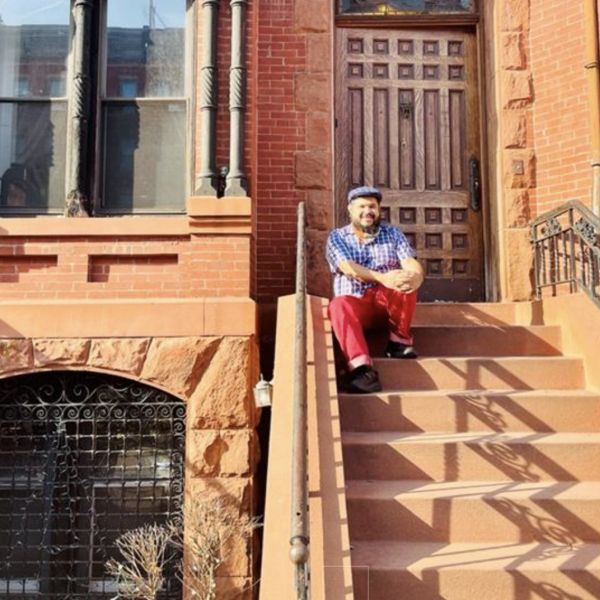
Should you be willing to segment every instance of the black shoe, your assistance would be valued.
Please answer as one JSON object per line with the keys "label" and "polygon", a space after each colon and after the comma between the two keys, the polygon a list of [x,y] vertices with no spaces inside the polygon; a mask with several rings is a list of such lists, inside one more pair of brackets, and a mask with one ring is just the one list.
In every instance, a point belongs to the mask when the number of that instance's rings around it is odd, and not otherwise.
{"label": "black shoe", "polygon": [[389,340],[387,346],[385,350],[385,356],[390,358],[401,359],[412,359],[417,358],[418,355],[413,346],[400,343]]}
{"label": "black shoe", "polygon": [[382,388],[377,371],[373,369],[370,365],[363,365],[353,370],[350,375],[349,391],[352,393],[373,393],[380,392]]}

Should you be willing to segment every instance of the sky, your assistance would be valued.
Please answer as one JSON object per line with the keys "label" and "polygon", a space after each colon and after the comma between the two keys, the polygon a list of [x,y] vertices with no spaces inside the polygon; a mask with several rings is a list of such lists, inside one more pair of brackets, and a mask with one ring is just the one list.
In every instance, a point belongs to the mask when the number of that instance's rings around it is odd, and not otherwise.
{"label": "sky", "polygon": [[[4,24],[16,26],[25,24],[34,25],[46,24],[55,25],[63,25],[69,23],[69,10],[70,0],[0,0],[0,17]],[[108,19],[108,27],[141,27],[149,24],[149,9],[151,0],[109,0]],[[183,16],[185,12],[185,0],[153,0],[156,14],[155,24],[156,28],[169,27],[181,27],[183,23]]]}

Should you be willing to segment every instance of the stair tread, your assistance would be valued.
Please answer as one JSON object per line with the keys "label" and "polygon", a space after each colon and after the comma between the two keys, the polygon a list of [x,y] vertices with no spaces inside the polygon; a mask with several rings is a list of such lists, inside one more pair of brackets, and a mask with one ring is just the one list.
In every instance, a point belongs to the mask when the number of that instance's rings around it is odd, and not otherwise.
{"label": "stair tread", "polygon": [[[534,331],[547,330],[561,331],[561,327],[558,325],[514,325],[502,323],[497,324],[489,323],[478,323],[478,322],[459,324],[439,324],[422,322],[412,325],[411,324],[411,329],[425,329],[429,328],[434,329],[440,329],[447,328],[455,330],[466,329],[471,329],[479,331],[482,329],[491,329],[511,331],[512,330],[530,330]],[[381,330],[375,329],[371,331],[381,331],[386,332],[389,331],[385,329]]]}
{"label": "stair tread", "polygon": [[501,498],[544,500],[581,500],[600,501],[600,482],[540,481],[535,482],[451,481],[439,482],[412,480],[346,480],[346,495],[348,499],[370,499],[377,500],[394,499],[398,500],[417,499],[480,499]]}
{"label": "stair tread", "polygon": [[583,362],[580,357],[564,355],[556,356],[523,356],[509,355],[507,356],[460,356],[440,357],[430,356],[404,360],[384,357],[373,357],[374,362],[381,363],[397,364],[399,366],[423,363],[446,362],[473,362],[477,361],[494,362],[506,362],[510,361],[527,362],[537,362],[541,361],[548,362]]}
{"label": "stair tread", "polygon": [[370,394],[362,394],[340,393],[338,396],[340,400],[354,400],[377,399],[394,395],[400,395],[404,398],[408,397],[423,398],[457,395],[464,396],[475,396],[479,395],[492,398],[496,396],[502,397],[513,396],[517,396],[524,399],[533,398],[541,396],[555,398],[561,398],[565,396],[587,398],[596,398],[600,399],[600,392],[592,392],[584,389],[566,390],[550,389],[551,390],[512,389],[501,389],[497,390],[489,389],[474,389],[470,390],[452,389],[420,390],[401,390],[385,389],[381,392]]}
{"label": "stair tread", "polygon": [[411,433],[379,431],[380,432],[342,432],[342,440],[343,444],[437,444],[458,443],[462,444],[469,443],[473,444],[480,443],[529,444],[600,444],[600,433],[590,432],[573,433],[565,432],[538,433],[532,432],[466,432],[455,433],[441,432],[423,432]]}
{"label": "stair tread", "polygon": [[458,543],[374,541],[351,541],[353,567],[367,566],[379,570],[407,570],[414,572],[429,570],[454,569],[478,571],[478,570],[533,571],[560,571],[600,570],[600,544],[587,543],[570,546],[551,543],[531,543],[527,544],[511,543]]}

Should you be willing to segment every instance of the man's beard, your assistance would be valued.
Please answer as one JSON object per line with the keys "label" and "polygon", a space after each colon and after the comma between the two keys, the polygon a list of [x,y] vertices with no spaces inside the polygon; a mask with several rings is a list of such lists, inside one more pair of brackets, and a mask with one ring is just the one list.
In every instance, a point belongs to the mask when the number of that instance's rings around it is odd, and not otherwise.
{"label": "man's beard", "polygon": [[369,236],[373,236],[377,234],[379,230],[380,222],[380,217],[375,217],[373,221],[370,225],[363,225],[359,219],[352,220],[352,224],[355,229],[362,231],[365,235]]}

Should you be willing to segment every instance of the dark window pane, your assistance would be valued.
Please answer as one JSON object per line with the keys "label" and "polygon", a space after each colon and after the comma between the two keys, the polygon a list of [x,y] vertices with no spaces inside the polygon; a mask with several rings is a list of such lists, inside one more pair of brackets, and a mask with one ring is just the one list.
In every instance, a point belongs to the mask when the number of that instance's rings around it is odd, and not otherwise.
{"label": "dark window pane", "polygon": [[106,105],[104,109],[104,144],[103,209],[127,212],[133,210],[150,211],[183,210],[185,197],[185,153],[186,107],[184,102],[149,103]]}
{"label": "dark window pane", "polygon": [[136,97],[180,97],[184,95],[185,41],[185,22],[186,0],[108,0],[106,97],[130,97],[134,90]]}
{"label": "dark window pane", "polygon": [[0,103],[0,207],[19,209],[46,209],[51,208],[62,209],[65,197],[65,162],[67,111],[66,103],[61,102],[45,103]]}
{"label": "dark window pane", "polygon": [[389,0],[385,1],[377,0],[340,0],[341,12],[345,13],[368,14],[389,14],[411,12],[464,12],[473,10],[473,0]]}
{"label": "dark window pane", "polygon": [[[64,94],[69,46],[70,0],[0,0],[0,97],[45,97]],[[60,85],[53,84],[52,81],[59,81]]]}

